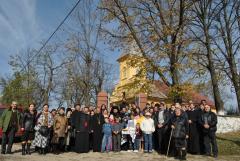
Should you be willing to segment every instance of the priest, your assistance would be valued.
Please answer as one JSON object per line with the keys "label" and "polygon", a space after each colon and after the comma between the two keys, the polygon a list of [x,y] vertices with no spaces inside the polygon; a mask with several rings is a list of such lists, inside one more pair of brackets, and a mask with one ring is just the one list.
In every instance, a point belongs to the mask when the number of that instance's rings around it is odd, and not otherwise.
{"label": "priest", "polygon": [[199,115],[199,111],[195,109],[195,107],[191,100],[190,102],[189,100],[189,110],[187,111],[189,127],[189,131],[188,146],[188,152],[192,154],[199,154],[200,152],[199,135],[198,125]]}
{"label": "priest", "polygon": [[[72,126],[75,130],[75,144],[74,151],[78,153],[85,153],[89,152],[89,140],[90,124],[89,126],[90,121],[90,117],[88,114],[88,109],[86,106],[84,109],[79,111],[77,110],[72,116]],[[76,109],[78,109],[80,105],[78,105],[77,104]]]}
{"label": "priest", "polygon": [[101,148],[102,138],[103,137],[102,132],[102,127],[104,123],[104,117],[101,112],[101,109],[99,108],[97,108],[94,115],[91,119],[91,131],[93,134],[93,152],[101,152]]}

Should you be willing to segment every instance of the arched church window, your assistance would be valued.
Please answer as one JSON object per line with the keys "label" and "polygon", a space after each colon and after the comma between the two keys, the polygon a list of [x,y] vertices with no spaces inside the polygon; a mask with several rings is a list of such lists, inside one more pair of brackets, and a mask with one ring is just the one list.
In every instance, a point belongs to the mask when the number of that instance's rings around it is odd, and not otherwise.
{"label": "arched church window", "polygon": [[123,67],[123,72],[122,70],[123,75],[123,79],[127,78],[127,68],[125,67]]}

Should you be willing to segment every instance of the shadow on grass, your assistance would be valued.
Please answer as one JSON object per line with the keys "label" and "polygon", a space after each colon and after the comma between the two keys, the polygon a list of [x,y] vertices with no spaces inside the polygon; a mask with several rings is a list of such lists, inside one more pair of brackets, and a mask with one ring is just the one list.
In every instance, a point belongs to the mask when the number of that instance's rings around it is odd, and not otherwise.
{"label": "shadow on grass", "polygon": [[223,138],[218,136],[217,138],[218,140],[227,141],[231,142],[239,146],[240,146],[240,140],[236,140]]}

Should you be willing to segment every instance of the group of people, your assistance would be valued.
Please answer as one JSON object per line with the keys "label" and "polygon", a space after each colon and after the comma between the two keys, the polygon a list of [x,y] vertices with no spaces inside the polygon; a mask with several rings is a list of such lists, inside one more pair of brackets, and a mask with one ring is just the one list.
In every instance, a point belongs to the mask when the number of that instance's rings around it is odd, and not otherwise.
{"label": "group of people", "polygon": [[[96,108],[92,107],[83,107],[78,104],[73,108],[67,108],[61,107],[50,111],[48,104],[43,105],[42,111],[37,113],[34,104],[30,104],[27,110],[20,112],[17,109],[17,102],[12,102],[10,108],[5,110],[1,116],[0,125],[3,132],[1,154],[12,153],[13,138],[19,127],[23,133],[22,140],[22,155],[27,155],[31,154],[31,146],[41,154],[45,154],[49,152],[56,154],[68,151],[74,151],[78,153],[86,153],[91,150],[94,152],[119,152],[123,150],[128,151],[150,153],[154,150],[161,154],[165,154],[169,156],[173,156],[181,160],[185,160],[187,153],[196,154],[201,154],[216,157],[218,156],[218,150],[215,133],[216,133],[217,117],[215,113],[211,112],[211,108],[203,99],[198,106],[191,101],[186,104],[181,104],[177,103],[173,104],[169,107],[163,102],[159,103],[147,103],[145,108],[142,110],[133,103],[128,104],[124,102],[119,106],[112,105],[108,110],[106,104]],[[8,147],[5,147],[8,139]]]}

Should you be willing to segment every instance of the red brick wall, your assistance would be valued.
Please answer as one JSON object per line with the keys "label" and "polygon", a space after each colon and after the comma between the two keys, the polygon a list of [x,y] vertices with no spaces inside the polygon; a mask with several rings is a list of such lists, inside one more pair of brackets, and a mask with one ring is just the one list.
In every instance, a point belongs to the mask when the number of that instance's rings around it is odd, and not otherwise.
{"label": "red brick wall", "polygon": [[98,93],[97,100],[97,107],[101,107],[102,104],[106,104],[104,105],[108,106],[108,94],[107,93],[102,91],[103,92]]}

